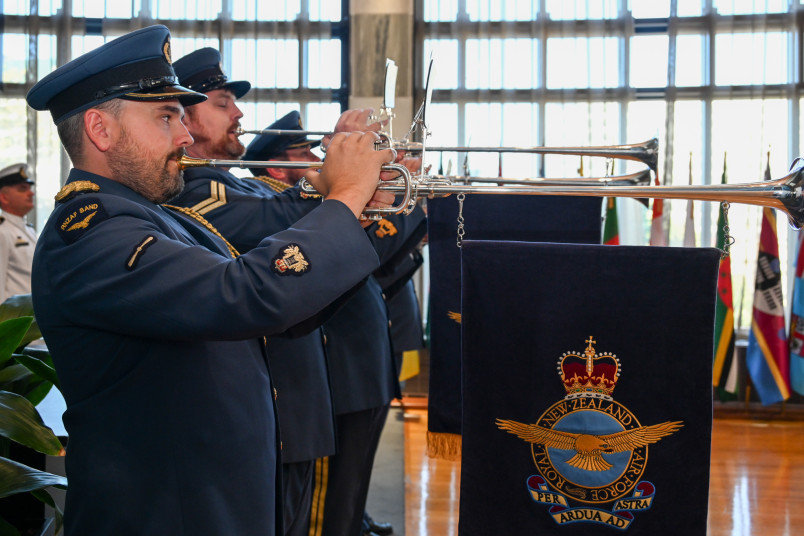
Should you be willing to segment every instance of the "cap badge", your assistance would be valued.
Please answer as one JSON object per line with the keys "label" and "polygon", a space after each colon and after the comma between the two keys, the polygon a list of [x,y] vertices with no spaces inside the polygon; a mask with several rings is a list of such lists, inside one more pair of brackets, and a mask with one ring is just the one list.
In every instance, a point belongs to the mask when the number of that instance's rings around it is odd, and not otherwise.
{"label": "cap badge", "polygon": [[168,64],[172,64],[171,53],[171,49],[169,37],[168,37],[163,45],[163,53]]}
{"label": "cap badge", "polygon": [[24,179],[28,179],[28,177],[25,166],[21,166],[19,170],[19,172],[20,176]]}

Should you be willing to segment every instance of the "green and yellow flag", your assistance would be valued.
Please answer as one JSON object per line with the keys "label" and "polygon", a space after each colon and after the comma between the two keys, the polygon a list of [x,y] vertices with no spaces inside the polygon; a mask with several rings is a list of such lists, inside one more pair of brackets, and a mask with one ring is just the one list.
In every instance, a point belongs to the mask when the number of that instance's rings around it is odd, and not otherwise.
{"label": "green and yellow flag", "polygon": [[618,223],[616,205],[616,198],[607,198],[606,203],[605,221],[603,235],[603,245],[620,245],[619,236]]}
{"label": "green and yellow flag", "polygon": [[[730,263],[730,256],[724,256],[720,261],[717,288],[717,299],[716,304],[713,377],[713,384],[721,401],[734,400],[737,394],[737,364],[734,358],[735,335],[734,330],[734,315],[732,295],[732,283]],[[724,230],[726,220],[724,210],[721,205],[717,224],[716,247],[722,250],[726,249],[726,238]],[[727,180],[725,153],[722,178],[721,184],[726,184]]]}

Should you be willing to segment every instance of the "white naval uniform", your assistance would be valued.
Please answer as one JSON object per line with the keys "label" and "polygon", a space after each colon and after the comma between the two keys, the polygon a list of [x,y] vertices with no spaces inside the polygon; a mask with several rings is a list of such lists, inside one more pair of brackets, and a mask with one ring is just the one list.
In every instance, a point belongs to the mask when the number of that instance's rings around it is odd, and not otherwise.
{"label": "white naval uniform", "polygon": [[35,246],[37,238],[33,227],[25,223],[22,217],[4,212],[0,218],[0,304],[14,294],[27,294],[31,292],[31,270]]}

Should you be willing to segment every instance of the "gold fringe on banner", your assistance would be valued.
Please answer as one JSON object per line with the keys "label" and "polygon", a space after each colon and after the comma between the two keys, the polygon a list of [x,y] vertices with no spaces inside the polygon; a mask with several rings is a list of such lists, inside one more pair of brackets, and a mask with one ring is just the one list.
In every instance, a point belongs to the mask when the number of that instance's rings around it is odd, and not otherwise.
{"label": "gold fringe on banner", "polygon": [[431,458],[438,458],[450,461],[461,461],[462,436],[458,434],[446,433],[438,433],[427,431],[427,456]]}

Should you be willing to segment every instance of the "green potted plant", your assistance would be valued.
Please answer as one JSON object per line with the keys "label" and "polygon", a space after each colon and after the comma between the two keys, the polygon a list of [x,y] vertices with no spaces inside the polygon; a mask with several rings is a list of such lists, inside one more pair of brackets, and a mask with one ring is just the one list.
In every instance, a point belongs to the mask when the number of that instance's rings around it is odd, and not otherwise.
{"label": "green potted plant", "polygon": [[[63,444],[50,428],[45,425],[35,407],[58,382],[49,354],[46,349],[27,345],[41,337],[33,318],[30,295],[13,296],[0,306],[0,500],[18,494],[29,493],[55,510],[56,534],[61,529],[61,512],[46,488],[54,486],[65,490],[67,482],[66,478],[31,467],[13,459],[13,454],[18,445],[46,455],[59,456],[64,454]],[[34,526],[26,526],[20,521],[12,523],[0,517],[0,536],[24,536],[28,534],[39,535],[49,522],[44,519],[32,522]]]}

